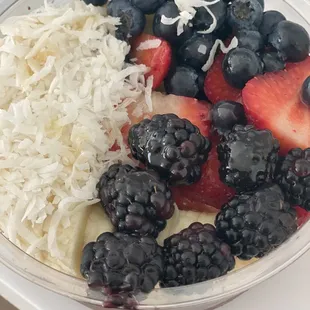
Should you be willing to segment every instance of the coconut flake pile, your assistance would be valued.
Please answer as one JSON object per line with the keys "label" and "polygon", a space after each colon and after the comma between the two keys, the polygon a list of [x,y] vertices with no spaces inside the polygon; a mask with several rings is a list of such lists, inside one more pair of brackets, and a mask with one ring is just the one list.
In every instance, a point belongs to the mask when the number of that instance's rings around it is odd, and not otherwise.
{"label": "coconut flake pile", "polygon": [[[130,162],[121,132],[122,126],[129,121],[126,107],[134,101],[142,93],[146,94],[146,101],[151,109],[151,80],[146,83],[143,75],[147,70],[146,66],[125,64],[125,58],[130,48],[126,43],[118,40],[113,35],[119,22],[117,18],[108,17],[102,9],[76,1],[67,6],[56,8],[45,3],[45,7],[29,15],[9,18],[0,27],[3,38],[0,43],[0,198],[0,228],[9,239],[30,253],[37,250],[47,250],[54,258],[64,255],[57,244],[56,231],[60,225],[66,227],[70,226],[70,216],[82,209],[97,202],[96,184],[100,176],[110,165],[119,161]],[[109,151],[115,142],[121,147],[118,151]]]}

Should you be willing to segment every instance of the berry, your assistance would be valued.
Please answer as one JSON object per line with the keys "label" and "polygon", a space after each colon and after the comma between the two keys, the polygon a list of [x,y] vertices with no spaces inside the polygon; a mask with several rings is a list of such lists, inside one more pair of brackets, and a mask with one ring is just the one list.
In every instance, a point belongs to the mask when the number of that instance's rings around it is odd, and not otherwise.
{"label": "berry", "polygon": [[286,64],[283,60],[279,58],[277,53],[275,52],[266,52],[262,54],[261,58],[264,64],[264,72],[276,72],[282,70],[284,70],[286,66]]}
{"label": "berry", "polygon": [[310,212],[306,211],[306,210],[298,206],[295,207],[295,208],[297,215],[297,219],[298,227],[302,226],[305,223],[310,219]]}
{"label": "berry", "polygon": [[163,5],[166,1],[167,0],[147,0],[149,1],[141,0],[130,0],[132,5],[136,7],[141,10],[144,14],[154,14],[159,7]]}
{"label": "berry", "polygon": [[264,183],[270,180],[273,176],[276,162],[278,158],[279,145],[278,141],[274,138],[269,130],[257,130],[252,126],[246,126],[236,125],[232,131],[225,135],[224,141],[218,145],[218,153],[221,164],[219,173],[222,181],[239,191],[250,191],[260,186]]}
{"label": "berry", "polygon": [[161,20],[163,15],[168,18],[175,18],[179,16],[179,11],[177,5],[173,1],[169,1],[160,7],[156,12],[154,16],[153,27],[153,32],[155,36],[160,37],[166,40],[172,44],[179,44],[184,42],[192,36],[192,28],[187,25],[185,25],[183,29],[183,33],[177,36],[177,30],[178,22],[173,23],[172,25],[168,25],[164,24]]}
{"label": "berry", "polygon": [[268,37],[268,43],[274,48],[278,51],[280,57],[289,62],[298,62],[302,61],[306,59],[309,53],[310,44],[310,40],[308,32],[300,25],[289,21],[284,20],[284,21],[279,22],[272,32]]}
{"label": "berry", "polygon": [[263,11],[265,7],[265,0],[257,0],[262,7]]}
{"label": "berry", "polygon": [[215,222],[216,229],[218,237],[225,241],[231,247],[232,253],[241,259],[249,260],[254,257],[261,257],[267,254],[272,250],[279,246],[291,236],[297,229],[297,220],[296,211],[284,200],[284,196],[280,188],[274,184],[266,184],[252,194],[242,194],[234,197],[230,202],[225,205],[217,215]]}
{"label": "berry", "polygon": [[267,73],[263,76],[259,76],[249,82],[242,92],[243,102],[247,116],[253,125],[259,129],[267,128],[271,130],[274,136],[279,140],[281,147],[281,154],[286,154],[290,149],[298,147],[304,149],[310,146],[310,125],[309,121],[310,117],[310,113],[309,108],[300,102],[300,90],[305,79],[309,76],[310,68],[310,56],[304,61],[296,64],[288,63],[285,70],[274,73]]}
{"label": "berry", "polygon": [[115,164],[111,166],[107,172],[103,174],[98,184],[99,197],[102,205],[111,220],[112,223],[119,231],[129,233],[138,233],[142,235],[150,235],[157,237],[159,232],[165,228],[167,219],[171,218],[174,211],[174,207],[171,198],[171,192],[164,181],[161,181],[156,173],[152,171],[145,171],[126,165]]}
{"label": "berry", "polygon": [[230,51],[225,57],[222,64],[223,74],[226,81],[233,87],[241,89],[245,86],[246,83],[254,77],[263,73],[263,68],[262,63],[259,57],[252,51],[245,48],[237,48]]}
{"label": "berry", "polygon": [[121,24],[118,28],[116,32],[116,37],[123,40],[133,37],[137,36],[143,32],[146,22],[145,16],[142,11],[137,8],[132,6],[129,0],[112,0],[108,2],[107,11],[108,15],[115,17],[120,17]]}
{"label": "berry", "polygon": [[197,70],[200,70],[209,58],[210,52],[214,44],[214,39],[213,35],[202,35],[196,34],[184,43],[180,48],[177,53],[178,62],[192,67]]}
{"label": "berry", "polygon": [[234,0],[228,8],[227,17],[229,25],[235,30],[246,29],[258,29],[262,21],[263,15],[263,8],[257,0]]}
{"label": "berry", "polygon": [[210,69],[208,70],[204,84],[204,90],[207,97],[210,101],[214,104],[219,101],[224,100],[230,100],[235,101],[241,98],[241,92],[240,90],[229,85],[226,81],[224,77],[222,67],[222,63],[224,58],[224,54],[221,54],[216,57],[214,62]]}
{"label": "berry", "polygon": [[301,92],[301,100],[305,105],[310,106],[310,76],[308,76],[305,80],[302,85]]}
{"label": "berry", "polygon": [[216,278],[224,275],[235,267],[235,260],[231,253],[230,247],[219,239],[217,238],[214,226],[208,224],[194,223],[187,228],[183,230],[179,233],[171,236],[164,241],[164,257],[165,261],[164,274],[163,278],[160,282],[161,287],[173,287],[192,284]]}
{"label": "berry", "polygon": [[169,72],[167,77],[164,82],[165,90],[168,94],[172,94],[180,96],[191,97],[195,98],[199,93],[200,89],[199,88],[198,80],[199,76],[195,69],[187,66],[178,66]]}
{"label": "berry", "polygon": [[[209,29],[213,22],[213,18],[207,10],[203,7],[199,7],[197,8],[196,9],[196,13],[193,19],[193,23],[194,27],[198,30],[205,30]],[[215,17],[217,21],[217,25],[216,26],[215,31],[219,29],[222,26],[226,19],[227,9],[227,4],[222,0],[221,0],[209,6],[208,7]]]}
{"label": "berry", "polygon": [[111,294],[126,292],[137,292],[141,291],[146,293],[150,292],[161,278],[163,273],[163,255],[161,247],[157,245],[156,240],[151,237],[128,235],[120,232],[112,233],[107,232],[100,235],[95,242],[88,243],[83,250],[81,268],[80,266],[81,273],[88,283],[89,287],[103,287]]}
{"label": "berry", "polygon": [[265,41],[268,37],[270,33],[271,34],[274,30],[278,23],[286,19],[284,15],[278,11],[270,10],[272,11],[267,11],[263,13],[263,17],[262,22],[259,28],[259,30]]}
{"label": "berry", "polygon": [[207,160],[211,145],[209,140],[200,133],[199,129],[186,119],[181,119],[177,116],[173,114],[166,114],[153,116],[151,120],[146,119],[130,128],[128,139],[131,152],[134,157],[159,173],[163,178],[168,180],[172,184],[192,184],[199,180],[201,176],[201,165]]}
{"label": "berry", "polygon": [[298,205],[310,211],[310,147],[304,150],[296,148],[289,151],[286,157],[281,161],[277,167],[275,177],[275,181],[282,189],[284,193],[287,200],[293,205]]}
{"label": "berry", "polygon": [[243,29],[245,30],[240,30],[237,35],[238,43],[238,47],[248,49],[254,52],[260,51],[264,48],[264,44],[263,39],[261,35],[258,31],[253,30],[249,30]]}
{"label": "berry", "polygon": [[107,2],[109,0],[83,0],[87,5],[90,4],[94,5],[95,6],[104,6]]}
{"label": "berry", "polygon": [[[137,64],[143,64],[147,66],[149,70],[145,75],[146,78],[153,75],[153,89],[158,88],[161,84],[166,76],[169,70],[172,58],[172,53],[170,45],[165,41],[151,35],[143,33],[138,37],[134,39],[131,45],[131,49],[130,58],[135,58]],[[141,49],[141,44],[145,44],[155,40],[159,40],[161,41],[159,46],[155,48]]]}
{"label": "berry", "polygon": [[239,124],[240,125],[246,125],[247,121],[243,105],[237,102],[233,101],[221,101],[212,106],[211,115],[213,126],[220,134],[231,131],[235,125]]}

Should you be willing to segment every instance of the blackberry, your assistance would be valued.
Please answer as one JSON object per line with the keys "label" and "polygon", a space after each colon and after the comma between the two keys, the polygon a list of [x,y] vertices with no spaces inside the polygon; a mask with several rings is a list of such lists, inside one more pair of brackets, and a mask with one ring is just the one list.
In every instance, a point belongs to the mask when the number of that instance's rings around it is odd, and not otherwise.
{"label": "blackberry", "polygon": [[296,211],[284,199],[284,195],[278,185],[272,184],[265,184],[253,194],[243,194],[235,196],[231,201],[224,205],[218,214],[215,222],[217,235],[231,246],[232,253],[242,259],[248,260],[254,257],[261,257],[280,245],[297,229],[297,222]]}
{"label": "blackberry", "polygon": [[310,148],[303,150],[299,148],[295,148],[290,150],[285,158],[279,161],[276,171],[275,177],[275,181],[283,190],[287,200],[293,205],[298,205],[309,211],[310,211]]}
{"label": "blackberry", "polygon": [[149,236],[128,235],[120,232],[114,233],[104,233],[99,236],[95,242],[90,242],[84,247],[81,261],[80,270],[83,277],[86,278],[90,287],[104,287],[106,292],[110,294],[115,294],[125,292],[136,292],[141,291],[146,293],[150,292],[161,278],[163,273],[163,256],[162,249],[157,243],[155,239]]}
{"label": "blackberry", "polygon": [[172,185],[188,185],[194,183],[200,179],[201,175],[201,165],[207,160],[211,145],[209,139],[201,135],[199,129],[186,119],[181,119],[177,116],[173,114],[165,114],[163,115],[155,115],[151,120],[146,119],[132,127],[129,132],[129,145],[133,156],[137,159],[144,163],[149,167],[155,170],[160,174],[162,178],[167,179]]}
{"label": "blackberry", "polygon": [[250,191],[258,187],[273,178],[276,162],[278,158],[279,142],[274,138],[269,130],[257,130],[252,126],[246,126],[236,125],[233,130],[225,135],[223,142],[218,145],[218,154],[221,165],[219,171],[221,180],[229,186],[233,187],[238,191]]}
{"label": "blackberry", "polygon": [[225,243],[216,237],[215,227],[209,224],[194,223],[187,228],[183,230],[179,233],[169,237],[164,242],[164,255],[165,263],[163,279],[160,282],[161,287],[174,287],[184,285],[192,284],[216,278],[226,274],[226,273],[234,268],[235,264],[235,260],[231,253],[230,247]]}
{"label": "blackberry", "polygon": [[157,173],[153,171],[145,171],[138,168],[134,168],[128,165],[121,165],[117,164],[110,167],[108,171],[103,174],[97,186],[99,191],[99,196],[102,205],[111,220],[112,224],[121,232],[132,233],[138,233],[142,235],[150,235],[157,237],[159,232],[165,228],[166,224],[166,220],[172,216],[174,212],[174,206],[171,199],[171,192],[165,181],[161,181]]}

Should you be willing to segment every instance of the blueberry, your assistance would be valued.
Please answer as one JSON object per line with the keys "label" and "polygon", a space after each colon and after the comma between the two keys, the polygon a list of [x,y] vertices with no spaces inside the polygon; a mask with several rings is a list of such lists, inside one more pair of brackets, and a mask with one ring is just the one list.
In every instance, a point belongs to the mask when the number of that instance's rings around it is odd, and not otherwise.
{"label": "blueberry", "polygon": [[221,134],[232,130],[234,126],[238,124],[241,125],[246,125],[247,121],[243,105],[237,102],[231,101],[221,101],[212,106],[211,115],[212,123],[214,128]]}
{"label": "blueberry", "polygon": [[182,64],[188,65],[198,70],[205,64],[209,57],[210,53],[215,41],[212,34],[206,35],[202,35],[196,34],[191,38],[184,43],[178,51],[177,54],[178,61]]}
{"label": "blueberry", "polygon": [[301,101],[308,106],[310,106],[310,76],[308,77],[307,77],[302,86],[301,93]]}
{"label": "blueberry", "polygon": [[87,5],[90,4],[94,5],[95,6],[102,6],[106,4],[108,0],[83,0]]}
{"label": "blueberry", "polygon": [[192,97],[194,98],[198,95],[199,91],[198,79],[199,77],[198,73],[193,68],[185,66],[178,66],[170,72],[164,83],[166,92],[169,94],[172,94],[180,96]]}
{"label": "blueberry", "polygon": [[237,48],[230,51],[225,57],[222,64],[223,73],[226,80],[230,85],[236,88],[242,89],[248,81],[257,75],[262,74],[263,70],[263,66],[261,61],[259,57],[252,51],[244,48]]}
{"label": "blueberry", "polygon": [[[196,12],[193,22],[194,27],[199,30],[208,30],[213,22],[213,19],[209,12],[203,7],[198,7]],[[216,3],[208,7],[214,15],[217,21],[217,24],[215,30],[219,29],[223,24],[225,22],[227,10],[227,4],[222,0],[221,0]]]}
{"label": "blueberry", "polygon": [[108,3],[107,8],[108,15],[115,17],[120,17],[121,24],[118,28],[116,34],[117,38],[122,39],[126,39],[137,36],[143,32],[146,22],[145,16],[141,10],[132,6],[128,0],[113,0]]}
{"label": "blueberry", "polygon": [[154,14],[159,7],[163,5],[166,1],[167,0],[130,0],[132,5],[136,7],[141,10],[144,14]]}
{"label": "blueberry", "polygon": [[264,44],[263,39],[261,35],[258,31],[252,30],[247,30],[243,29],[245,30],[240,30],[237,35],[238,41],[238,47],[243,47],[251,50],[255,52],[256,52],[264,48]]}
{"label": "blueberry", "polygon": [[253,30],[258,29],[261,23],[263,15],[263,11],[262,7],[257,0],[234,0],[228,8],[227,17],[229,25],[235,30],[246,29],[251,29]]}
{"label": "blueberry", "polygon": [[284,20],[286,20],[285,16],[281,13],[277,11],[271,10],[272,11],[268,11],[264,12],[262,22],[259,28],[259,30],[264,39],[267,39],[268,35],[273,32],[274,28],[276,27],[278,23]]}
{"label": "blueberry", "polygon": [[173,44],[177,44],[182,43],[186,40],[192,36],[192,28],[187,25],[184,26],[183,30],[184,30],[182,34],[178,36],[177,31],[178,21],[171,25],[164,24],[161,20],[163,15],[168,18],[174,18],[179,16],[179,12],[178,8],[174,2],[167,2],[157,10],[154,17],[153,26],[153,32],[155,36],[160,37],[164,39]]}
{"label": "blueberry", "polygon": [[263,11],[265,7],[265,0],[257,0],[262,7]]}
{"label": "blueberry", "polygon": [[261,58],[264,64],[264,72],[274,72],[279,71],[285,69],[286,64],[285,63],[282,59],[279,58],[277,53],[275,52],[266,52],[261,55]]}

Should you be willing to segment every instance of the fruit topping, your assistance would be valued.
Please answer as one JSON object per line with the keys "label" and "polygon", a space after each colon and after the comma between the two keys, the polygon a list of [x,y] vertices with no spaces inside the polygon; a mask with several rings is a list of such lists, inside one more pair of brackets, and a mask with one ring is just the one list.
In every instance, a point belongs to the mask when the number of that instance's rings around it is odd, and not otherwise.
{"label": "fruit topping", "polygon": [[101,6],[105,5],[108,1],[109,0],[83,0],[87,5],[90,4],[94,5],[95,6]]}
{"label": "fruit topping", "polygon": [[[148,1],[142,0],[130,0],[131,4],[139,9],[145,14],[154,14],[158,8],[166,2],[166,0],[146,0]],[[113,1],[115,0],[111,0]]]}
{"label": "fruit topping", "polygon": [[237,48],[230,51],[225,57],[222,64],[223,74],[226,81],[233,87],[241,89],[245,86],[246,83],[254,77],[263,73],[263,66],[262,62],[255,52],[245,48]]}
{"label": "fruit topping", "polygon": [[236,31],[242,29],[258,29],[262,21],[263,15],[263,8],[257,0],[234,0],[228,8],[227,16],[229,25]]}
{"label": "fruit topping", "polygon": [[254,52],[260,51],[264,48],[264,44],[262,35],[257,31],[255,30],[249,30],[243,29],[245,30],[240,30],[237,35],[238,43],[238,47],[240,47],[248,49]]}
{"label": "fruit topping", "polygon": [[278,23],[286,19],[284,15],[278,11],[272,10],[264,12],[262,22],[259,28],[259,31],[263,37],[265,41],[268,39],[269,34],[271,34],[274,30]]}
{"label": "fruit topping", "polygon": [[214,226],[209,224],[193,223],[187,228],[183,230],[179,233],[171,236],[164,241],[164,274],[163,278],[160,282],[161,287],[173,287],[192,284],[219,277],[225,274],[234,268],[235,264],[235,260],[231,253],[230,247],[224,242],[217,238]]}
{"label": "fruit topping", "polygon": [[284,193],[287,200],[293,205],[298,205],[310,211],[310,148],[304,150],[296,148],[289,151],[286,157],[281,160],[278,165],[276,170],[275,177],[275,181],[282,189]]}
{"label": "fruit topping", "polygon": [[167,74],[171,65],[172,53],[170,45],[165,41],[152,35],[146,34],[142,34],[136,38],[132,42],[131,47],[130,58],[135,60],[135,63],[139,64],[143,64],[147,66],[149,70],[145,75],[146,78],[153,76],[153,90],[159,87],[163,81]]}
{"label": "fruit topping", "polygon": [[229,85],[226,81],[223,74],[222,65],[223,60],[225,56],[224,54],[221,54],[216,57],[214,62],[210,69],[207,73],[204,83],[204,91],[208,99],[214,104],[222,100],[230,100],[235,101],[241,98],[241,92],[240,90]]}
{"label": "fruit topping", "polygon": [[295,208],[297,215],[297,219],[298,227],[302,226],[305,223],[310,219],[310,212],[306,211],[305,209],[298,206],[295,207]]}
{"label": "fruit topping", "polygon": [[281,150],[282,154],[286,154],[290,149],[298,147],[304,149],[310,146],[310,135],[309,108],[300,102],[300,93],[301,87],[305,79],[309,76],[310,68],[310,56],[305,61],[294,64],[287,64],[286,70],[274,73],[268,73],[263,76],[259,76],[249,82],[243,90],[242,95],[247,117],[257,128],[262,129],[268,128],[279,141],[281,146]]}
{"label": "fruit topping", "polygon": [[133,156],[140,161],[156,171],[164,178],[168,180],[172,184],[191,184],[197,182],[201,176],[201,166],[207,160],[211,145],[209,140],[200,133],[199,129],[188,120],[180,118],[173,114],[166,114],[162,115],[154,115],[151,120],[146,119],[130,128],[128,140],[130,148]]}
{"label": "fruit topping", "polygon": [[231,131],[235,125],[239,124],[240,125],[247,125],[247,121],[243,105],[237,102],[233,101],[220,101],[213,106],[211,112],[211,116],[213,128],[220,134]]}
{"label": "fruit topping", "polygon": [[299,62],[305,60],[309,54],[310,44],[310,40],[308,32],[300,25],[289,21],[284,20],[278,23],[271,34],[268,37],[268,43],[274,48],[278,51],[279,56],[285,60],[291,62]]}
{"label": "fruit topping", "polygon": [[159,232],[165,228],[167,219],[171,218],[174,211],[174,207],[171,198],[172,194],[164,181],[160,180],[157,174],[153,171],[145,171],[126,165],[120,165],[116,164],[111,166],[108,171],[103,174],[98,184],[99,197],[102,205],[109,217],[112,223],[120,232],[131,233],[138,233],[142,235],[150,235],[157,237]]}
{"label": "fruit topping", "polygon": [[301,98],[302,103],[303,103],[308,106],[310,106],[310,76],[308,76],[305,80],[302,85],[300,98]]}
{"label": "fruit topping", "polygon": [[286,66],[285,62],[280,58],[276,52],[266,52],[262,54],[261,58],[264,65],[264,72],[274,72],[282,70],[284,70]]}
{"label": "fruit topping", "polygon": [[297,218],[295,209],[291,207],[289,203],[285,202],[283,194],[279,186],[272,184],[267,184],[262,187],[252,194],[242,194],[233,198],[230,202],[225,205],[217,215],[215,223],[218,236],[231,246],[232,253],[241,259],[247,260],[256,257],[261,257],[280,245],[291,235],[297,230]]}
{"label": "fruit topping", "polygon": [[141,10],[133,6],[132,5],[129,0],[113,0],[108,2],[107,9],[108,14],[111,16],[120,18],[121,23],[118,27],[116,33],[116,37],[121,40],[125,40],[137,36],[143,32],[146,22],[145,16]]}
{"label": "fruit topping", "polygon": [[161,247],[157,245],[156,240],[149,236],[128,235],[120,232],[112,233],[107,232],[100,235],[95,242],[88,243],[83,250],[81,265],[81,273],[87,280],[89,287],[104,287],[107,294],[115,294],[125,292],[136,293],[140,291],[147,293],[153,289],[163,275],[163,257]]}
{"label": "fruit topping", "polygon": [[218,153],[221,164],[220,171],[220,177],[223,182],[239,191],[250,191],[269,181],[274,176],[275,165],[278,158],[279,143],[273,136],[269,130],[258,130],[249,125],[247,126],[236,125],[232,131],[225,135],[224,141],[218,145]]}
{"label": "fruit topping", "polygon": [[257,0],[262,7],[263,11],[265,7],[265,0]]}

